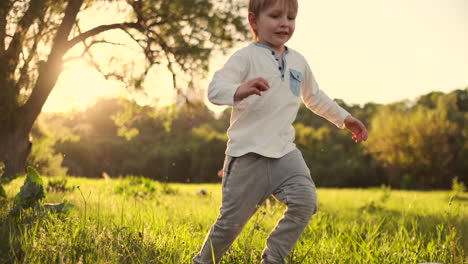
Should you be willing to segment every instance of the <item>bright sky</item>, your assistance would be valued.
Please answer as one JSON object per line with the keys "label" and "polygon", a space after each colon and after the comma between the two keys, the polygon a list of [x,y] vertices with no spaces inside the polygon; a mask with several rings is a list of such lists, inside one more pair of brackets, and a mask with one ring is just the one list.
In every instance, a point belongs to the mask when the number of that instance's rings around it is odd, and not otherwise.
{"label": "bright sky", "polygon": [[[369,102],[388,103],[406,99],[414,99],[421,95],[434,91],[449,92],[453,90],[468,87],[468,0],[359,0],[355,1],[343,0],[299,0],[299,12],[296,24],[296,32],[287,45],[303,54],[308,61],[320,86],[330,97],[343,99],[347,103],[363,104]],[[124,92],[116,83],[106,81],[97,73],[83,63],[74,63],[63,73],[43,109],[45,111],[65,111],[75,108],[81,108],[94,102],[100,96],[115,96]],[[167,71],[162,68],[153,69],[146,83],[147,93],[159,97],[159,104],[168,104],[173,98],[171,78]],[[223,65],[228,57],[217,57],[212,60],[211,71],[200,85],[205,89],[214,71]],[[95,23],[112,23],[115,16],[103,16],[101,11]],[[207,104],[214,110],[224,109]]]}

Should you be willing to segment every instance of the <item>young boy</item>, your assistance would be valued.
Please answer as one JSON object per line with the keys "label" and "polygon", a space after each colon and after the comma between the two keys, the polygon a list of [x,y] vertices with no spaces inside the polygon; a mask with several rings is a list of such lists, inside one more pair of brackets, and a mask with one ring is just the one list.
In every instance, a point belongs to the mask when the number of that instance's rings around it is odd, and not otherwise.
{"label": "young boy", "polygon": [[262,263],[269,264],[285,263],[285,259],[296,243],[310,219],[317,209],[317,201],[315,185],[301,153],[294,144],[295,131],[292,125],[302,100],[309,109],[333,123],[340,128],[346,128],[353,133],[353,140],[360,142],[367,139],[367,131],[365,126],[327,96],[318,86],[306,60],[297,52],[284,45],[293,35],[298,7],[297,0],[250,0],[248,19],[257,41],[236,52],[214,76],[208,91],[209,100],[216,105],[233,105],[228,133],[229,139],[227,146],[222,187],[223,198],[219,217],[209,231],[201,250],[197,256],[193,259],[194,263],[213,263],[213,253],[217,264],[259,205],[271,195],[286,204],[288,208],[268,238],[262,256]]}

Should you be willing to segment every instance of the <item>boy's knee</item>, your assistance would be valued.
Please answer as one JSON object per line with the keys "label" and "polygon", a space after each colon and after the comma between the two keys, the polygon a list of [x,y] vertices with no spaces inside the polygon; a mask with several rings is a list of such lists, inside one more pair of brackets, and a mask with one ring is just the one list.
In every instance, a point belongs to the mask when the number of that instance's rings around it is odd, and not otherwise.
{"label": "boy's knee", "polygon": [[317,212],[318,208],[318,204],[317,195],[315,189],[316,188],[314,188],[311,195],[310,194],[310,199],[309,204],[311,208],[312,212],[312,214],[315,214]]}
{"label": "boy's knee", "polygon": [[243,223],[235,222],[227,220],[223,220],[225,221],[218,221],[214,224],[214,228],[218,234],[222,234],[223,238],[227,240],[234,240],[237,236],[242,230],[244,225]]}
{"label": "boy's knee", "polygon": [[314,188],[314,190],[308,190],[307,192],[303,192],[301,196],[296,199],[292,201],[288,204],[289,209],[293,211],[300,217],[305,221],[309,221],[311,216],[317,212],[318,208],[317,197],[316,193]]}

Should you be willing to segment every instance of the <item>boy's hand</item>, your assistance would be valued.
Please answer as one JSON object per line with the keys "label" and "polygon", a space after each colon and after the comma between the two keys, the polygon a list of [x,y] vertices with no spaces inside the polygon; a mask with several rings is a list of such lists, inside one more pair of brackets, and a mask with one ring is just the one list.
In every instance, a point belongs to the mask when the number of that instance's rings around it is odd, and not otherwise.
{"label": "boy's hand", "polygon": [[362,122],[355,118],[350,115],[345,118],[344,122],[345,126],[353,135],[352,139],[357,143],[361,142],[362,141],[366,141],[368,137],[368,133],[366,128]]}
{"label": "boy's hand", "polygon": [[259,78],[255,78],[248,81],[240,85],[239,87],[236,91],[234,95],[234,101],[239,101],[253,94],[257,94],[257,95],[261,96],[261,92],[266,90],[269,89],[269,85],[267,81],[260,77]]}

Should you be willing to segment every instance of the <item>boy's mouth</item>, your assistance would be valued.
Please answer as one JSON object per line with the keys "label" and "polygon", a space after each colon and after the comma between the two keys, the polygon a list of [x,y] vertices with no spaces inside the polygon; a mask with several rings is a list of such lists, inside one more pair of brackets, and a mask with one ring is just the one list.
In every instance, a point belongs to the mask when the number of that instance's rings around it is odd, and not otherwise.
{"label": "boy's mouth", "polygon": [[288,36],[290,34],[287,32],[275,32],[276,35],[284,36]]}

